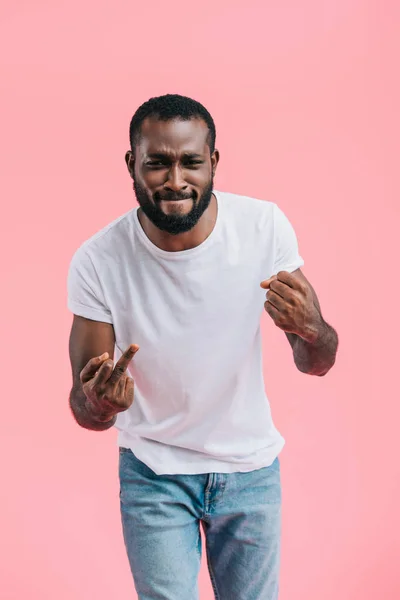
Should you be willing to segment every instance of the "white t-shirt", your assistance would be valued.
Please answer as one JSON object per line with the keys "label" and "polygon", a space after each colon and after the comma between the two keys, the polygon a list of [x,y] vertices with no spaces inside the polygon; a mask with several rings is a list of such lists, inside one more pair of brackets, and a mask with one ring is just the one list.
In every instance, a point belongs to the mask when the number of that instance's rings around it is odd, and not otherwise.
{"label": "white t-shirt", "polygon": [[283,448],[284,440],[274,425],[263,381],[260,326],[266,294],[259,283],[282,270],[292,272],[303,265],[294,230],[284,213],[273,203],[214,190],[218,205],[217,221],[211,234],[203,243],[192,249],[176,252],[167,252],[155,246],[144,233],[135,208],[115,220],[82,244],[76,251],[71,261],[68,276],[68,308],[75,314],[89,319],[113,324],[116,340],[114,361],[133,342],[141,347],[133,359],[128,374],[136,381],[133,406],[117,416],[118,445],[130,448],[139,459],[158,474],[184,474],[244,472],[271,465]]}

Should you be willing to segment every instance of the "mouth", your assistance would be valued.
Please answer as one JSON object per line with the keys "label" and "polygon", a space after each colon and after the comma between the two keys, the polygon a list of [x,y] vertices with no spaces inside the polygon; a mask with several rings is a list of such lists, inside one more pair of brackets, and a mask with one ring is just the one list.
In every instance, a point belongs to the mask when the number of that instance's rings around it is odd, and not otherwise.
{"label": "mouth", "polygon": [[191,197],[189,198],[185,198],[167,199],[160,199],[159,202],[164,203],[169,203],[186,202],[191,201],[194,199]]}
{"label": "mouth", "polygon": [[164,199],[163,198],[157,201],[158,206],[160,211],[167,215],[178,217],[179,216],[188,215],[193,209],[194,204],[194,200],[192,196],[191,197],[181,198],[173,198],[169,197]]}
{"label": "mouth", "polygon": [[174,193],[171,189],[170,191],[164,191],[164,193],[156,192],[153,197],[153,199],[156,203],[163,202],[180,202],[190,200],[194,201],[195,197],[195,193],[186,191],[186,192]]}
{"label": "mouth", "polygon": [[164,200],[160,200],[158,203],[159,206],[163,207],[174,207],[177,209],[190,209],[193,205],[193,198],[187,198],[183,199],[178,199],[170,200],[172,199]]}
{"label": "mouth", "polygon": [[184,201],[193,200],[193,196],[187,196],[183,197],[168,197],[162,198],[164,197],[157,198],[157,202],[182,202]]}

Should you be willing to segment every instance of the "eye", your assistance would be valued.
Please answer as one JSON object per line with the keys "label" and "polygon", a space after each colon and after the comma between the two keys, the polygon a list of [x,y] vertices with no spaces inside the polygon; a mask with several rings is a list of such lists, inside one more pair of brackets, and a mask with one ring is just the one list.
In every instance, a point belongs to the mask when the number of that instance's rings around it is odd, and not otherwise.
{"label": "eye", "polygon": [[188,159],[190,160],[188,160],[184,162],[184,166],[188,167],[192,167],[194,168],[199,166],[203,164],[204,161],[200,160]]}
{"label": "eye", "polygon": [[146,163],[147,168],[148,167],[165,167],[165,163],[163,161],[159,160],[153,160]]}

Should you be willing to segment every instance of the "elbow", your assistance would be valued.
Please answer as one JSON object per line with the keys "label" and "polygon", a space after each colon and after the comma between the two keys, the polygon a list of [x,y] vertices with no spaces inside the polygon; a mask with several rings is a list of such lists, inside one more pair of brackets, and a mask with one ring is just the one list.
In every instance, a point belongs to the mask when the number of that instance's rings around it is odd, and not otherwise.
{"label": "elbow", "polygon": [[331,368],[327,369],[321,372],[314,374],[319,377],[324,377],[330,370],[330,369]]}
{"label": "elbow", "polygon": [[335,364],[335,361],[334,361],[328,365],[312,365],[296,364],[297,369],[303,374],[315,376],[319,377],[323,377],[327,375]]}
{"label": "elbow", "polygon": [[330,363],[330,364],[325,366],[324,368],[319,370],[319,372],[314,373],[315,375],[319,377],[323,377],[328,374],[333,367],[336,359],[334,358]]}

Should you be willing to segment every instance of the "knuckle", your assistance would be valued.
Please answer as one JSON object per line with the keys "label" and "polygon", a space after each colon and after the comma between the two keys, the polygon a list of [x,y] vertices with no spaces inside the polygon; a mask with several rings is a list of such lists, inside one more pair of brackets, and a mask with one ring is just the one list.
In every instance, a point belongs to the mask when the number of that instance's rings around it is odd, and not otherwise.
{"label": "knuckle", "polygon": [[107,382],[101,386],[102,391],[102,395],[108,399],[112,399],[113,398],[115,394],[113,386],[108,382]]}
{"label": "knuckle", "polygon": [[301,293],[294,293],[292,297],[292,304],[296,306],[298,306],[302,304],[303,303],[303,299],[301,295]]}
{"label": "knuckle", "polygon": [[116,402],[120,408],[124,408],[125,406],[125,400],[123,396],[119,396]]}
{"label": "knuckle", "polygon": [[290,293],[286,298],[286,302],[288,306],[290,306],[295,305],[297,301],[297,297],[296,294]]}
{"label": "knuckle", "polygon": [[87,373],[90,369],[90,366],[88,362],[81,370],[80,369],[79,376],[81,380],[85,377]]}
{"label": "knuckle", "polygon": [[104,398],[105,394],[104,393],[104,387],[98,384],[94,384],[92,387],[92,393],[96,398],[100,400]]}
{"label": "knuckle", "polygon": [[124,399],[122,403],[121,403],[124,409],[128,409],[131,406],[132,402],[129,396],[125,398]]}
{"label": "knuckle", "polygon": [[302,283],[301,284],[299,289],[299,293],[303,296],[307,296],[309,293],[309,291],[306,285]]}

